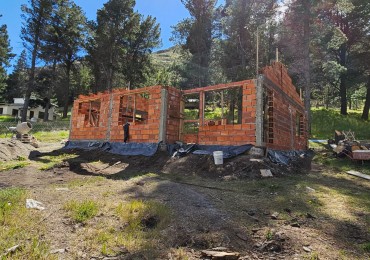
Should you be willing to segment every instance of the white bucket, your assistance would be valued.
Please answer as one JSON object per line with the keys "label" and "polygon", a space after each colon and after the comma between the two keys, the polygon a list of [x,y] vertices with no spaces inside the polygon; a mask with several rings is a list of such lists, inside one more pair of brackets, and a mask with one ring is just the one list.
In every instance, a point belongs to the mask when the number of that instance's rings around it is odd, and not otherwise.
{"label": "white bucket", "polygon": [[214,151],[213,153],[214,161],[215,165],[222,165],[223,163],[223,152],[221,151]]}

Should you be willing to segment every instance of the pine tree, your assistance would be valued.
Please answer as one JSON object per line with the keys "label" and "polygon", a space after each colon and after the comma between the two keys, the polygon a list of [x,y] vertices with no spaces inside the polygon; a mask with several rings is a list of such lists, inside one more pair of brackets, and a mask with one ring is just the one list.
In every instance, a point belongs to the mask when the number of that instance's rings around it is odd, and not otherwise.
{"label": "pine tree", "polygon": [[189,72],[185,84],[187,88],[204,86],[208,85],[210,81],[209,76],[209,68],[211,60],[211,53],[215,22],[215,6],[217,1],[213,0],[182,0],[182,2],[188,11],[189,11],[190,17],[182,21],[174,27],[173,37],[172,40],[180,44],[185,51],[191,54],[189,61],[187,62],[186,69]]}
{"label": "pine tree", "polygon": [[149,16],[145,19],[138,13],[134,11],[135,0],[109,0],[97,13],[97,23],[91,23],[91,29],[93,33],[88,45],[89,59],[92,65],[95,77],[96,85],[102,85],[104,89],[111,90],[115,85],[118,86],[125,83],[130,85],[134,85],[138,84],[145,79],[145,71],[150,62],[149,55],[152,48],[158,46],[159,42],[159,26],[156,22],[155,18]]}
{"label": "pine tree", "polygon": [[22,97],[25,95],[27,80],[28,82],[28,74],[27,55],[25,50],[23,50],[20,55],[15,65],[12,73],[8,76],[6,87],[2,95],[8,103],[9,102],[13,102],[13,98],[17,98]]}
{"label": "pine tree", "polygon": [[[6,25],[1,25],[0,28],[0,91],[3,91],[4,87],[6,86],[5,81],[7,77],[6,67],[7,68],[10,64],[9,65],[10,60],[15,56],[11,52],[10,42],[9,39]],[[1,17],[3,15],[0,15],[0,19]]]}
{"label": "pine tree", "polygon": [[53,0],[29,0],[28,5],[22,5],[21,9],[23,13],[22,17],[24,21],[22,25],[21,33],[21,37],[23,41],[24,46],[29,53],[30,51],[31,61],[31,66],[29,72],[29,77],[26,90],[24,106],[23,106],[21,118],[22,122],[26,121],[27,113],[31,95],[35,88],[35,81],[36,63],[39,58],[39,54],[41,43],[42,35],[46,28],[47,22],[50,17],[52,10]]}

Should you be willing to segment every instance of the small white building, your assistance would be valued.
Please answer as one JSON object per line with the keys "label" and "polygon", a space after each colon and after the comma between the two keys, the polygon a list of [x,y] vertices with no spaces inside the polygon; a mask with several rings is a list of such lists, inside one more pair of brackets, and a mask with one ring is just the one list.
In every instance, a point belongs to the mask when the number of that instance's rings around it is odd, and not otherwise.
{"label": "small white building", "polygon": [[[23,108],[24,102],[24,98],[13,98],[14,102],[13,104],[0,104],[0,115],[6,115],[20,118],[21,116],[21,111]],[[35,108],[28,108],[27,114],[27,118],[29,119],[33,118],[44,119],[44,117],[45,109],[41,106],[39,106]],[[55,106],[51,106],[49,109],[49,114],[48,118],[49,120],[53,120],[54,118]]]}

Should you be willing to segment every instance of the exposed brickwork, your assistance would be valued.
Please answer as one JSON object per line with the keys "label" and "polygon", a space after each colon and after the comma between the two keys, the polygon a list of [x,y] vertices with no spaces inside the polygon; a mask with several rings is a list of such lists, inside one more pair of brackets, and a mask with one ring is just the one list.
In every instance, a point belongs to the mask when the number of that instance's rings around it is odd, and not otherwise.
{"label": "exposed brickwork", "polygon": [[[195,143],[207,145],[229,145],[256,144],[256,134],[263,135],[265,147],[276,149],[287,150],[307,149],[307,141],[306,116],[303,103],[298,94],[284,66],[280,63],[275,63],[263,69],[264,80],[262,85],[265,95],[263,103],[264,116],[263,125],[263,133],[258,133],[256,125],[257,95],[255,79],[182,91],[172,87],[156,86],[134,90],[116,89],[110,93],[106,92],[87,96],[81,96],[75,101],[72,112],[70,140],[102,140],[122,142],[124,137],[123,124],[131,121],[129,142],[158,142],[160,138],[161,113],[162,101],[167,103],[167,115],[165,119],[165,136],[167,144],[179,140],[189,143]],[[227,124],[226,119],[217,120],[211,124],[209,120],[204,120],[204,110],[205,94],[209,91],[216,91],[233,88],[240,87],[242,95],[241,116],[237,121]],[[186,134],[182,132],[184,120],[183,121],[182,101],[183,95],[199,93],[199,120],[187,120],[199,125],[198,133]],[[163,100],[162,91],[167,91],[167,100]],[[110,104],[113,106],[110,114]],[[100,109],[95,108],[100,104]],[[240,109],[237,113],[240,117]]]}
{"label": "exposed brickwork", "polygon": [[255,144],[256,140],[255,132],[256,126],[255,127],[256,104],[256,89],[254,80],[245,80],[247,81],[236,82],[194,89],[184,91],[184,94],[200,93],[200,106],[204,106],[201,104],[204,102],[203,95],[204,91],[211,91],[231,88],[232,87],[242,87],[243,98],[242,101],[242,123],[233,125],[222,124],[220,125],[207,125],[207,122],[203,122],[202,117],[203,119],[202,109],[200,109],[200,117],[199,130],[198,134],[184,134],[182,140],[188,143],[196,143],[206,145],[212,145],[216,144],[221,145]]}
{"label": "exposed brickwork", "polygon": [[[116,89],[111,93],[100,93],[95,95],[81,96],[74,102],[70,140],[106,140],[108,128],[110,99],[112,95],[112,114],[109,141],[118,142],[123,142],[124,135],[123,122],[120,118],[120,109],[122,112],[122,103],[121,98],[124,97],[127,103],[127,96],[132,96],[132,103],[135,99],[135,106],[136,110],[147,111],[145,122],[138,122],[130,123],[130,131],[129,142],[158,142],[159,138],[159,130],[161,110],[161,90],[165,87],[159,86],[150,87],[134,90]],[[100,98],[101,102],[99,126],[84,126],[84,120],[85,116],[78,113],[79,103]],[[171,87],[167,88],[171,94],[168,96],[170,100],[169,104],[179,103],[180,95],[180,91]],[[142,98],[139,94],[147,94],[150,98]],[[170,140],[179,139],[170,135]],[[172,119],[168,119],[169,124],[173,124]],[[179,100],[174,101],[173,95]],[[170,106],[172,110],[173,105]]]}
{"label": "exposed brickwork", "polygon": [[[264,83],[264,87],[268,89],[272,94],[273,108],[271,112],[272,116],[272,130],[273,134],[272,143],[267,141],[266,146],[269,148],[283,150],[299,150],[307,148],[307,141],[308,135],[306,127],[307,123],[306,115],[303,102],[300,98],[284,65],[280,63],[273,63],[272,65],[264,68],[263,73],[267,79]],[[300,121],[297,128],[297,116]],[[301,129],[300,133],[297,132]]]}

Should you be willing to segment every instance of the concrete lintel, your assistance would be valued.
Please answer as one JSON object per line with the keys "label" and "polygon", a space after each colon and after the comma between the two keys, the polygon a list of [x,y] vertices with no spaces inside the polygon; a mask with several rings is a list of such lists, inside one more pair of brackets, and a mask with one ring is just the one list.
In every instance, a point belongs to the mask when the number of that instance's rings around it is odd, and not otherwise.
{"label": "concrete lintel", "polygon": [[256,92],[256,146],[261,147],[259,146],[263,146],[263,86],[264,76],[262,75],[258,75],[257,79],[255,80]]}
{"label": "concrete lintel", "polygon": [[166,130],[168,110],[168,90],[163,88],[161,91],[161,112],[160,117],[159,136],[159,142],[163,142],[166,143]]}
{"label": "concrete lintel", "polygon": [[108,118],[108,122],[106,136],[106,141],[110,141],[111,135],[111,128],[112,120],[113,104],[113,93],[111,90],[110,95],[109,103]]}

